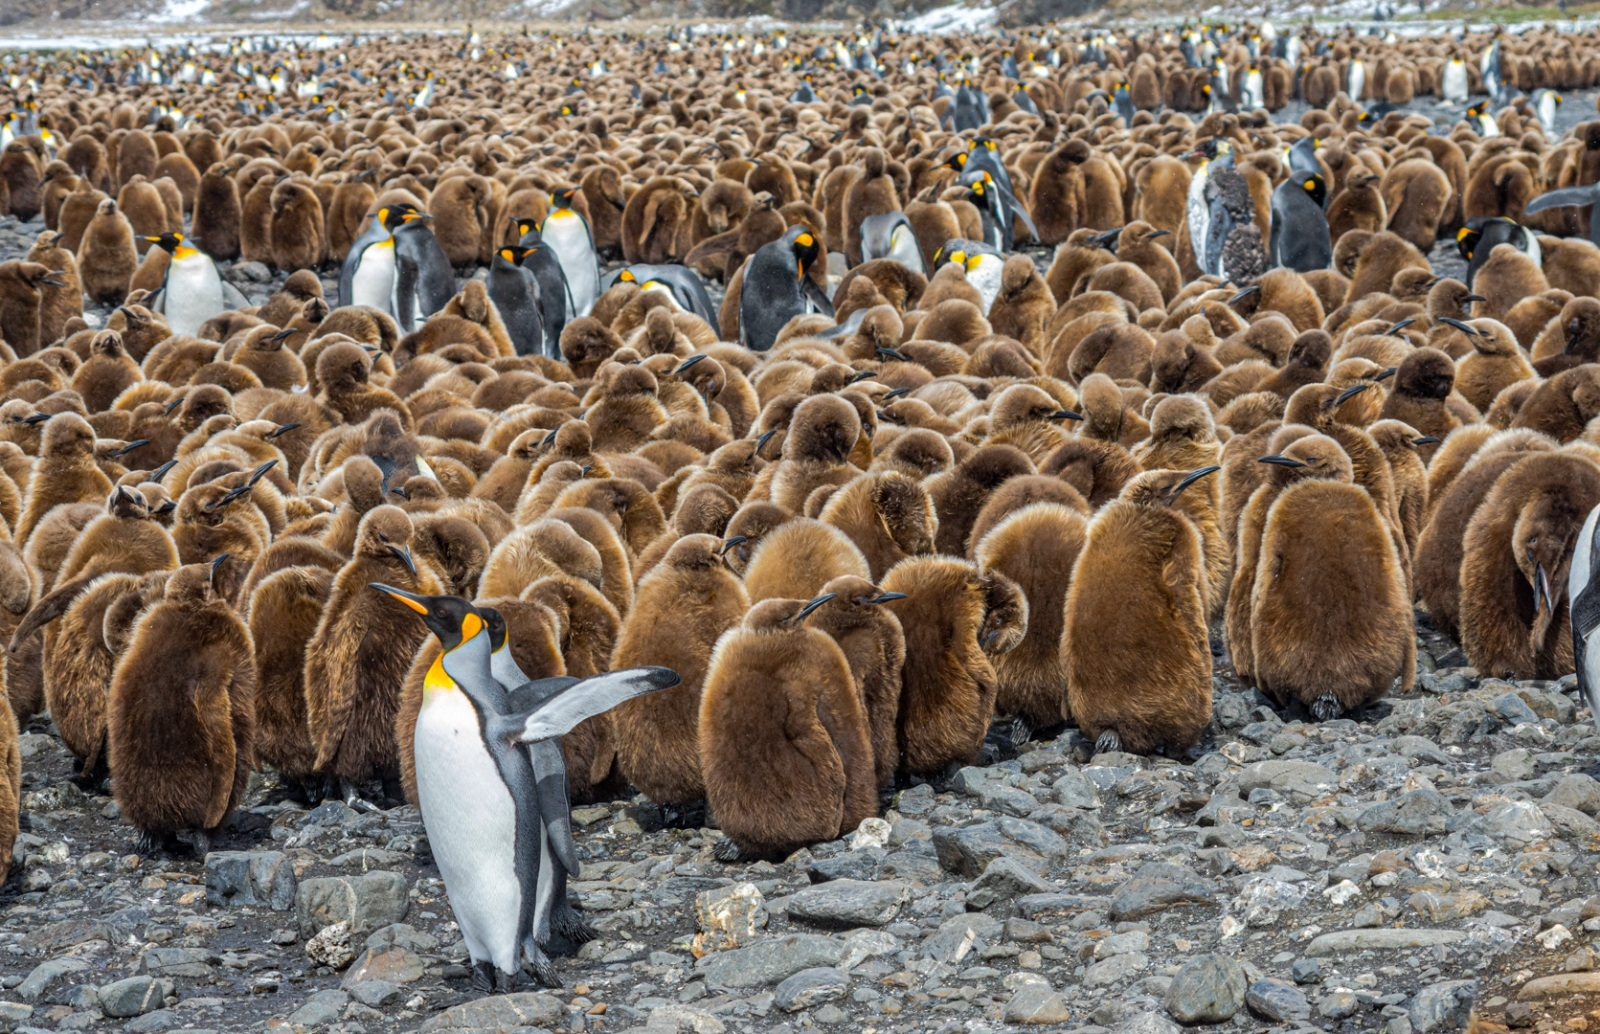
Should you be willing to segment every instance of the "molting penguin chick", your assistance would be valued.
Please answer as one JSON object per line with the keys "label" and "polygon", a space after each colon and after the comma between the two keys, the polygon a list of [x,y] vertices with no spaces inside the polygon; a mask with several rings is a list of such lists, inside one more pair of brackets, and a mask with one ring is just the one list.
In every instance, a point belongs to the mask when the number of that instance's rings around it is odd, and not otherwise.
{"label": "molting penguin chick", "polygon": [[1252,654],[1257,685],[1281,704],[1292,698],[1307,706],[1318,719],[1329,720],[1382,697],[1398,677],[1402,691],[1409,691],[1415,676],[1415,635],[1406,574],[1388,526],[1365,491],[1352,483],[1352,466],[1339,450],[1338,463],[1309,467],[1290,455],[1264,457],[1263,461],[1297,468],[1305,474],[1281,492],[1268,510],[1257,556],[1251,606]]}
{"label": "molting penguin chick", "polygon": [[826,594],[809,601],[770,599],[754,605],[742,624],[719,640],[706,680],[697,729],[708,803],[727,839],[717,845],[719,858],[783,858],[798,848],[848,834],[876,810],[876,785],[868,727],[849,666],[839,646],[826,632],[804,625],[806,616],[833,598]]}
{"label": "molting penguin chick", "polygon": [[225,555],[208,564],[182,567],[169,579],[163,599],[138,619],[129,645],[118,662],[111,682],[107,748],[115,796],[124,818],[139,830],[141,854],[160,848],[159,839],[182,830],[192,831],[195,854],[203,858],[217,829],[239,801],[253,765],[253,712],[256,672],[250,633],[214,584],[217,567],[229,561]]}
{"label": "molting penguin chick", "polygon": [[621,631],[611,666],[618,668],[645,664],[669,667],[683,678],[681,684],[665,692],[631,701],[612,711],[617,738],[618,762],[631,783],[657,803],[676,808],[693,804],[706,793],[700,766],[698,731],[702,687],[719,637],[742,620],[750,605],[744,587],[723,562],[724,543],[711,535],[691,535],[680,539],[638,585],[635,602]]}
{"label": "molting penguin chick", "polygon": [[1096,739],[1096,751],[1124,750],[1142,754],[1159,748],[1179,753],[1193,746],[1210,720],[1212,663],[1207,623],[1206,577],[1200,537],[1194,525],[1175,506],[1184,490],[1219,468],[1212,466],[1189,472],[1165,470],[1149,471],[1130,479],[1117,499],[1100,511],[1092,522],[1067,595],[1062,643],[1071,713],[1085,734]]}

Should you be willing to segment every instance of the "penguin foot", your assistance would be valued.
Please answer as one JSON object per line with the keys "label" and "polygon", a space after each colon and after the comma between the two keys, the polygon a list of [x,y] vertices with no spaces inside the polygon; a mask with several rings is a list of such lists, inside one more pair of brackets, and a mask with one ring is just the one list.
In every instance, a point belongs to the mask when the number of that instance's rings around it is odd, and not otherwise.
{"label": "penguin foot", "polygon": [[713,846],[713,855],[715,859],[726,864],[738,863],[744,859],[743,853],[739,847],[730,837],[725,836]]}
{"label": "penguin foot", "polygon": [[193,853],[195,857],[202,860],[206,858],[211,848],[211,834],[205,830],[195,830],[191,841]]}
{"label": "penguin foot", "polygon": [[576,947],[593,940],[599,936],[598,931],[587,923],[579,913],[568,902],[562,907],[557,907],[552,917],[552,926],[555,933],[569,941]]}
{"label": "penguin foot", "polygon": [[340,794],[347,806],[353,810],[377,813],[382,811],[376,804],[362,797],[358,786],[352,781],[341,778],[339,782],[339,788]]}
{"label": "penguin foot", "polygon": [[661,805],[662,824],[664,828],[687,829],[699,829],[705,826],[707,818],[707,804],[702,800],[683,805]]}
{"label": "penguin foot", "polygon": [[1314,717],[1319,721],[1330,721],[1341,717],[1344,713],[1344,707],[1332,694],[1324,694],[1311,703],[1310,710]]}
{"label": "penguin foot", "polygon": [[134,853],[143,856],[152,856],[164,853],[165,849],[164,838],[140,829],[136,834],[134,841]]}
{"label": "penguin foot", "polygon": [[878,789],[878,812],[880,815],[888,810],[892,806],[897,790],[892,784]]}
{"label": "penguin foot", "polygon": [[1122,751],[1122,744],[1119,735],[1113,730],[1107,729],[1097,739],[1095,743],[1095,754],[1101,754]]}
{"label": "penguin foot", "polygon": [[470,980],[472,989],[483,994],[490,994],[494,993],[496,974],[492,962],[482,961],[473,964]]}
{"label": "penguin foot", "polygon": [[514,974],[496,969],[493,978],[495,994],[509,994],[513,990],[514,980]]}
{"label": "penguin foot", "polygon": [[524,969],[541,985],[548,988],[559,988],[561,984],[552,961],[538,946],[530,942],[526,945],[525,954]]}
{"label": "penguin foot", "polygon": [[1003,760],[1015,757],[1020,751],[1021,746],[1031,738],[1033,731],[1029,722],[1021,716],[1014,716],[1009,719],[997,721],[991,724],[986,734],[984,743],[985,751],[993,744],[998,756],[997,760]]}

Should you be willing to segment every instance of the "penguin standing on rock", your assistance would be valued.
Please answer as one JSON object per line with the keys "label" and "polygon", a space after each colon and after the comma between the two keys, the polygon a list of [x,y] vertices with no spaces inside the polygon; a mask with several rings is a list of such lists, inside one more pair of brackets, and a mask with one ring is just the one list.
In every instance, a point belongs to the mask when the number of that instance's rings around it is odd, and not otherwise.
{"label": "penguin standing on rock", "polygon": [[599,295],[599,268],[592,233],[587,220],[572,207],[572,198],[578,188],[563,186],[550,194],[551,208],[540,230],[540,238],[558,259],[569,289],[572,304],[569,318],[587,317]]}
{"label": "penguin standing on rock", "polygon": [[761,247],[750,259],[745,269],[740,298],[738,318],[740,343],[754,351],[765,352],[773,346],[780,331],[795,316],[815,312],[833,316],[832,306],[808,275],[810,268],[822,254],[820,242],[805,226],[790,227],[783,237]]}
{"label": "penguin standing on rock", "polygon": [[195,335],[205,322],[225,312],[244,308],[250,303],[237,288],[222,279],[211,257],[198,249],[180,233],[174,232],[144,238],[170,254],[161,288],[152,299],[146,299],[145,307],[164,316],[173,335]]}

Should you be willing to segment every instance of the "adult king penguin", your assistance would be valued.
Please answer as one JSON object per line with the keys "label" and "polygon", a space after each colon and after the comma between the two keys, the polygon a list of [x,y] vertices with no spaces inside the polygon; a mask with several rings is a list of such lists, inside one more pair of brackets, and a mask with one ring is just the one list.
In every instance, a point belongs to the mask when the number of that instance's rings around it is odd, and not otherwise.
{"label": "adult king penguin", "polygon": [[165,316],[173,335],[195,335],[205,322],[224,312],[242,308],[250,304],[241,292],[221,278],[211,257],[194,247],[183,234],[174,232],[143,238],[168,252],[170,257],[161,289],[146,307]]}
{"label": "adult king penguin", "polygon": [[572,304],[568,319],[588,316],[599,294],[598,260],[589,224],[581,214],[572,208],[571,201],[577,188],[563,187],[552,192],[550,210],[540,230],[541,240],[558,258],[567,283]]}
{"label": "adult king penguin", "polygon": [[1332,263],[1333,249],[1324,208],[1328,190],[1321,174],[1311,174],[1302,179],[1290,178],[1276,188],[1271,198],[1270,249],[1269,261],[1273,267],[1286,267],[1302,273],[1329,268]]}
{"label": "adult king penguin", "polygon": [[919,275],[927,276],[927,272],[914,231],[904,213],[897,211],[868,217],[861,222],[863,262],[887,257]]}
{"label": "adult king penguin", "polygon": [[787,230],[783,237],[759,248],[746,265],[739,306],[739,342],[754,351],[766,352],[775,343],[778,333],[795,316],[817,311],[832,316],[832,306],[806,274],[822,252],[820,241],[802,225]]}
{"label": "adult king penguin", "polygon": [[425,222],[433,217],[406,203],[379,209],[367,231],[352,244],[340,273],[339,306],[357,305],[375,307],[394,316],[402,334],[410,333],[430,316],[442,309],[456,291],[454,272],[447,255]]}
{"label": "adult king penguin", "polygon": [[560,361],[559,347],[553,353],[547,349],[549,341],[543,321],[540,285],[532,272],[521,265],[522,261],[533,249],[509,245],[498,249],[489,271],[488,293],[502,317],[517,355],[545,355]]}

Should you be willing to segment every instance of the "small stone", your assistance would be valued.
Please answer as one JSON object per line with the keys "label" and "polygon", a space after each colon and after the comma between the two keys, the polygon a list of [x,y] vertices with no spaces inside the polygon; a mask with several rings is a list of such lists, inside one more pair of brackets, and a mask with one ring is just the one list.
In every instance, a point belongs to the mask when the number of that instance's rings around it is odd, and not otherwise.
{"label": "small stone", "polygon": [[893,921],[912,892],[907,885],[896,881],[835,880],[800,889],[788,901],[789,918],[828,928],[847,929],[865,926],[882,927]]}
{"label": "small stone", "polygon": [[1034,979],[1018,987],[1004,1007],[1003,1019],[1006,1023],[1022,1025],[1044,1025],[1064,1023],[1071,1017],[1066,1000],[1046,983]]}
{"label": "small stone", "polygon": [[940,962],[955,963],[960,961],[973,951],[985,947],[1000,936],[1002,927],[999,921],[983,913],[965,913],[947,918],[940,925],[937,931],[925,939],[920,949],[924,956]]}
{"label": "small stone", "polygon": [[1144,1011],[1125,1018],[1111,1028],[1112,1034],[1180,1034],[1182,1028],[1161,1012]]}
{"label": "small stone", "polygon": [[33,1003],[39,1002],[63,985],[70,976],[88,970],[88,964],[81,959],[68,957],[46,961],[36,966],[16,989],[16,993],[24,1002]]}
{"label": "small stone", "polygon": [[969,909],[984,910],[999,902],[1009,901],[1026,894],[1051,893],[1057,890],[1056,886],[1042,879],[1029,869],[1012,858],[1000,857],[992,860],[967,893],[966,904]]}
{"label": "small stone", "polygon": [[0,1002],[0,1030],[11,1030],[18,1026],[26,1023],[31,1017],[34,1011],[32,1006],[20,1003],[8,1002]]}
{"label": "small stone", "polygon": [[211,851],[205,860],[206,903],[212,906],[258,906],[284,912],[294,905],[297,887],[293,867],[284,853],[276,851],[243,852],[225,851]]}
{"label": "small stone", "polygon": [[350,944],[350,932],[348,922],[341,921],[327,926],[305,943],[306,954],[314,963],[336,970],[341,970],[350,964],[355,956]]}
{"label": "small stone", "polygon": [[1525,801],[1514,801],[1497,806],[1476,820],[1473,825],[1477,831],[1505,841],[1511,846],[1524,847],[1551,837],[1554,831],[1552,825],[1536,805]]}
{"label": "small stone", "polygon": [[704,891],[696,895],[695,904],[696,921],[699,929],[690,948],[697,957],[711,952],[736,948],[751,941],[766,926],[768,919],[763,896],[753,883],[744,882],[727,887]]}
{"label": "small stone", "polygon": [[140,959],[140,971],[148,975],[178,978],[206,979],[212,975],[217,956],[206,949],[179,947],[158,947],[146,950]]}
{"label": "small stone", "polygon": [[1354,993],[1343,990],[1336,990],[1324,996],[1317,1004],[1317,1012],[1326,1019],[1338,1020],[1353,1016],[1360,1006],[1360,1000]]}
{"label": "small stone", "polygon": [[103,986],[98,989],[100,1006],[105,1015],[112,1018],[128,1018],[142,1015],[163,1007],[167,997],[175,993],[174,984],[170,980],[153,978],[147,975],[138,975]]}
{"label": "small stone", "polygon": [[365,1006],[376,1009],[396,1004],[403,1000],[406,992],[402,986],[386,980],[370,979],[348,985],[345,989],[351,998]]}
{"label": "small stone", "polygon": [[363,981],[378,980],[396,984],[409,984],[421,979],[427,969],[424,961],[412,951],[398,947],[379,948],[365,951],[346,973],[341,986],[348,990],[355,984]]}
{"label": "small stone", "polygon": [[1489,706],[1490,711],[1509,723],[1514,725],[1526,722],[1538,722],[1538,715],[1518,694],[1508,692],[1494,699]]}
{"label": "small stone", "polygon": [[882,818],[868,817],[861,822],[855,831],[851,833],[847,839],[852,851],[860,851],[873,848],[884,848],[889,844],[892,831],[890,824]]}
{"label": "small stone", "polygon": [[368,950],[392,946],[404,948],[417,953],[435,953],[440,945],[436,938],[405,923],[395,923],[380,929],[368,936],[364,945]]}
{"label": "small stone", "polygon": [[375,870],[358,875],[307,880],[299,884],[295,903],[298,922],[302,937],[311,937],[326,927],[341,921],[348,923],[349,937],[364,938],[377,929],[404,920],[409,906],[406,880],[398,872]]}
{"label": "small stone", "polygon": [[1232,1018],[1244,1005],[1249,984],[1243,969],[1233,959],[1217,954],[1207,954],[1194,957],[1184,964],[1173,978],[1166,995],[1164,1004],[1169,1014],[1180,1023],[1222,1022]]}
{"label": "small stone", "polygon": [[1132,952],[1113,956],[1090,966],[1084,971],[1081,981],[1083,987],[1088,988],[1111,986],[1124,981],[1146,969],[1149,962],[1148,957],[1141,953]]}
{"label": "small stone", "polygon": [[1565,973],[1529,980],[1518,993],[1517,998],[1524,1001],[1567,994],[1592,994],[1600,991],[1600,972],[1594,971]]}
{"label": "small stone", "polygon": [[1600,782],[1585,774],[1570,774],[1560,778],[1544,798],[1543,803],[1564,806],[1592,816],[1600,812]]}
{"label": "small stone", "polygon": [[1433,984],[1421,989],[1410,1004],[1407,1017],[1415,1034],[1432,1034],[1436,1031],[1458,1031],[1465,1028],[1478,994],[1478,983],[1474,980],[1452,980]]}
{"label": "small stone", "polygon": [[1408,792],[1393,800],[1377,803],[1363,811],[1357,818],[1357,827],[1363,831],[1412,835],[1444,834],[1454,811],[1449,801],[1436,791],[1424,788]]}
{"label": "small stone", "polygon": [[562,1002],[553,995],[542,992],[521,992],[483,998],[450,1008],[428,1020],[420,1029],[421,1034],[430,1034],[434,1031],[456,1029],[490,1029],[536,1027],[552,1029],[565,1025],[566,1010]]}
{"label": "small stone", "polygon": [[1311,1005],[1303,992],[1289,982],[1270,978],[1264,978],[1251,985],[1246,994],[1246,1006],[1256,1015],[1271,1022],[1284,1023],[1309,1020],[1311,1013]]}
{"label": "small stone", "polygon": [[288,1018],[288,1022],[297,1029],[319,1026],[333,1022],[339,1018],[350,999],[345,991],[334,989],[326,989],[315,993],[293,1013]]}
{"label": "small stone", "polygon": [[235,283],[246,282],[244,283],[270,284],[273,278],[271,271],[265,264],[256,261],[237,262],[225,271],[228,280]]}
{"label": "small stone", "polygon": [[1184,904],[1215,904],[1215,892],[1209,883],[1179,866],[1162,863],[1150,863],[1140,868],[1132,878],[1119,887],[1112,898],[1111,917],[1120,921],[1137,919]]}
{"label": "small stone", "polygon": [[[124,1034],[153,1034],[179,1027],[183,1021],[173,1010],[164,1008],[155,1010],[140,1017],[133,1019],[123,1027]],[[193,1034],[201,1034],[198,1030]]]}
{"label": "small stone", "polygon": [[711,954],[698,961],[696,968],[709,984],[731,987],[758,987],[776,984],[795,973],[811,968],[838,965],[845,949],[845,943],[826,936],[811,934],[794,934],[782,937],[762,937],[743,947]]}
{"label": "small stone", "polygon": [[1239,774],[1239,787],[1241,794],[1247,796],[1256,789],[1269,789],[1286,793],[1292,797],[1308,801],[1324,796],[1338,787],[1338,777],[1334,771],[1324,766],[1309,762],[1281,760],[1259,761],[1246,766]]}
{"label": "small stone", "polygon": [[838,969],[829,967],[816,967],[803,970],[786,978],[777,985],[774,994],[774,1005],[786,1012],[795,1012],[837,999],[845,995],[849,982],[848,977]]}

